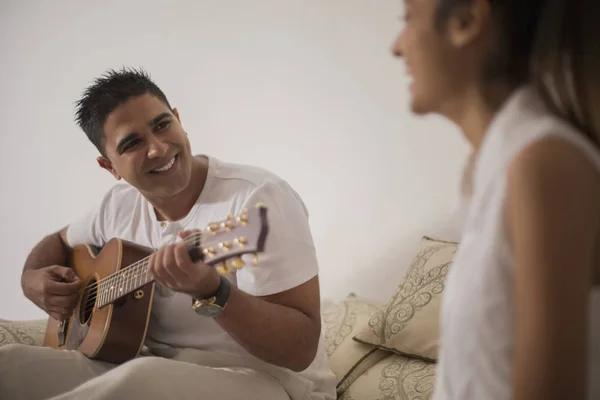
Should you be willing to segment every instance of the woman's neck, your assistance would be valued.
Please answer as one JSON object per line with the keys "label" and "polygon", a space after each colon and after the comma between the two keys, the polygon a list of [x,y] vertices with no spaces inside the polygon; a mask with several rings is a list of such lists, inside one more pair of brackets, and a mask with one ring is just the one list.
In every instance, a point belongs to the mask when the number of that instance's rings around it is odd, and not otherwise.
{"label": "woman's neck", "polygon": [[446,105],[442,111],[443,114],[457,125],[462,131],[465,137],[470,143],[474,151],[477,152],[483,140],[492,121],[505,102],[515,90],[514,86],[506,84],[497,84],[484,87],[475,87],[464,91],[460,97],[454,99]]}

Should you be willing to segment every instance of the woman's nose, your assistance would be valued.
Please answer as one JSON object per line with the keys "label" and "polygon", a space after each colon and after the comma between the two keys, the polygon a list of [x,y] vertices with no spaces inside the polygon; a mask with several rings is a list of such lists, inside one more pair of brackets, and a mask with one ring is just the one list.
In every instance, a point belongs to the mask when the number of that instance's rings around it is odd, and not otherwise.
{"label": "woman's nose", "polygon": [[403,57],[403,52],[402,47],[403,49],[402,42],[402,38],[403,34],[401,31],[397,36],[392,44],[392,54],[397,57]]}

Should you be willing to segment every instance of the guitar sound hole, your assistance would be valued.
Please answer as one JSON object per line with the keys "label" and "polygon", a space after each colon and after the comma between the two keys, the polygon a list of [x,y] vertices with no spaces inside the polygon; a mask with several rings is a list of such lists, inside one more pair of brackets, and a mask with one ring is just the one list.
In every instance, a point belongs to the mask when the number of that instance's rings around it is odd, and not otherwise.
{"label": "guitar sound hole", "polygon": [[85,288],[80,307],[79,312],[79,316],[80,324],[84,325],[88,323],[94,309],[96,303],[97,287],[97,282],[94,278],[93,280],[89,281]]}

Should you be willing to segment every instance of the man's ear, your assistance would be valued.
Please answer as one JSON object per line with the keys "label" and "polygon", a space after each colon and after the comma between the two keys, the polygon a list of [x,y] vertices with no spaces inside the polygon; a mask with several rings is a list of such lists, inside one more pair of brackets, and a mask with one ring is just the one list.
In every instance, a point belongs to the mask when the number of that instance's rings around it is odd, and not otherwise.
{"label": "man's ear", "polygon": [[455,47],[464,47],[482,37],[486,28],[491,22],[491,7],[488,0],[474,0],[476,1],[467,2],[456,7],[452,14],[449,18],[447,26],[447,30],[450,41]]}
{"label": "man's ear", "polygon": [[176,107],[172,109],[172,112],[175,116],[179,122],[180,124],[181,122],[181,121],[179,113]]}
{"label": "man's ear", "polygon": [[97,161],[100,167],[110,172],[117,180],[121,180],[121,177],[114,168],[112,164],[109,159],[103,156],[99,156],[98,158],[97,156]]}

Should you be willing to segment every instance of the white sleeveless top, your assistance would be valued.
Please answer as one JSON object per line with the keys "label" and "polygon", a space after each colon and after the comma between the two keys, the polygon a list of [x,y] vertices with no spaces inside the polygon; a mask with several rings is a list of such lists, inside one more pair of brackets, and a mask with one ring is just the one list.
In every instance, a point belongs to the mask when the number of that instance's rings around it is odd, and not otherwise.
{"label": "white sleeveless top", "polygon": [[[600,174],[600,154],[596,148],[571,127],[550,114],[535,91],[529,87],[523,87],[512,95],[494,119],[483,142],[474,165],[473,187],[459,248],[447,279],[443,300],[441,323],[441,344],[433,400],[510,400],[512,390],[512,354],[514,345],[513,284],[514,265],[502,224],[502,214],[507,174],[506,167],[517,154],[534,141],[551,136],[562,138],[575,146],[596,165]],[[589,399],[600,400],[600,292],[596,289],[591,298],[591,323],[590,348],[592,352],[589,371],[590,392]]]}

